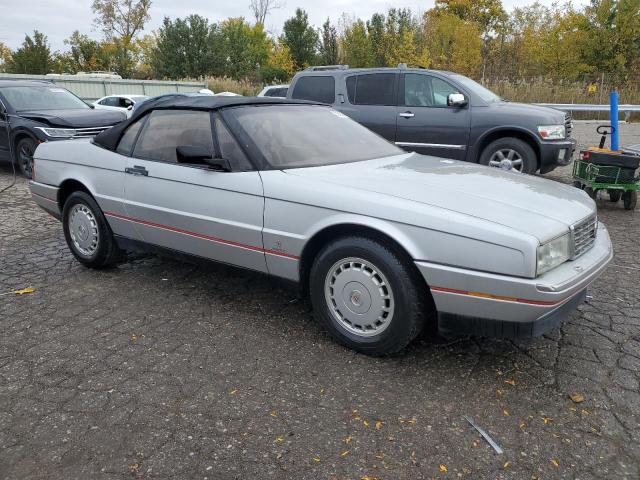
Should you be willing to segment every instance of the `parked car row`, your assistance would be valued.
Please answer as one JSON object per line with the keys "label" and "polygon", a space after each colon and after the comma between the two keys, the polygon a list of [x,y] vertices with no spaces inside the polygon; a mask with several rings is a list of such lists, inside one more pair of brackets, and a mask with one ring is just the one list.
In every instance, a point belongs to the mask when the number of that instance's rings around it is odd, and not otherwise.
{"label": "parked car row", "polygon": [[[35,152],[35,175],[29,185],[35,202],[62,222],[65,238],[76,260],[89,267],[100,268],[123,261],[123,252],[140,249],[165,249],[250,269],[296,282],[310,298],[316,318],[339,343],[367,354],[382,355],[400,351],[424,329],[502,337],[538,336],[561,323],[586,297],[586,288],[601,274],[613,257],[609,234],[598,220],[594,201],[582,190],[535,176],[404,151],[327,104],[291,99],[175,95],[147,100],[128,119],[90,139],[42,143]],[[302,75],[293,81],[294,94],[308,78],[322,86],[327,77]],[[465,88],[467,108],[485,109]],[[445,92],[451,103],[458,102],[457,92]]]}

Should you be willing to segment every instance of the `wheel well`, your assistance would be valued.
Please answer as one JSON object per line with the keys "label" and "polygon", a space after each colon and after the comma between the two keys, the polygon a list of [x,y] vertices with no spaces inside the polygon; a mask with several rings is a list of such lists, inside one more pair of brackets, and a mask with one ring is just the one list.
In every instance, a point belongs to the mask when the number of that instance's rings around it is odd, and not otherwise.
{"label": "wheel well", "polygon": [[316,233],[306,244],[301,254],[299,270],[300,274],[300,292],[305,295],[308,293],[310,273],[314,260],[322,249],[330,242],[339,238],[350,236],[359,236],[369,238],[386,244],[391,247],[397,252],[404,257],[415,273],[418,281],[422,283],[424,291],[432,305],[435,305],[427,283],[415,264],[411,256],[403,246],[395,239],[379,230],[366,226],[355,224],[338,224],[326,228]]}
{"label": "wheel well", "polygon": [[539,146],[535,140],[530,134],[517,130],[500,130],[491,133],[484,137],[478,147],[475,161],[479,162],[482,154],[486,147],[492,142],[501,138],[511,137],[516,138],[525,142],[533,149],[535,154],[536,154],[537,168],[540,168],[540,155],[541,157]]}
{"label": "wheel well", "polygon": [[64,205],[67,199],[73,192],[77,191],[81,191],[85,192],[90,195],[91,195],[90,191],[80,182],[76,180],[70,179],[62,182],[58,192],[58,202],[61,212],[64,207]]}

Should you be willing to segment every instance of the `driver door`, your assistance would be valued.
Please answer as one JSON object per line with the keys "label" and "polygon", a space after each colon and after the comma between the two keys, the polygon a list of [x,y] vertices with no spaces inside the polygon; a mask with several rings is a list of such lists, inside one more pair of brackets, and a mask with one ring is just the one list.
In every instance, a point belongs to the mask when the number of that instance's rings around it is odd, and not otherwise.
{"label": "driver door", "polygon": [[[221,119],[207,111],[181,110],[156,110],[150,114],[139,134],[125,170],[125,206],[127,221],[134,223],[140,240],[150,244],[260,271],[267,272],[262,240],[264,200],[262,183],[259,173],[253,169],[242,149],[237,145]],[[212,156],[226,158],[231,166],[231,171],[216,171],[204,165],[178,163],[176,149],[180,146],[195,146],[208,148]]]}

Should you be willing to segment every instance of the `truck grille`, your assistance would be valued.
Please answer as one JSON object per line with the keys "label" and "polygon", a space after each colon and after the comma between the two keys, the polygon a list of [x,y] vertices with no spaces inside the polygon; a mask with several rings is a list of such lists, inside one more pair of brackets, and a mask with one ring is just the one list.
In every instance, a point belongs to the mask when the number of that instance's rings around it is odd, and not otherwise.
{"label": "truck grille", "polygon": [[565,116],[565,128],[566,138],[570,138],[571,136],[572,131],[573,127],[572,114],[570,113],[566,113]]}
{"label": "truck grille", "polygon": [[78,128],[74,129],[76,133],[73,138],[88,138],[93,137],[107,129],[112,127],[109,125],[107,126],[94,127],[82,128]]}
{"label": "truck grille", "polygon": [[597,230],[597,217],[595,214],[573,225],[571,228],[573,243],[573,254],[572,258],[576,258],[584,253],[592,247],[595,241]]}

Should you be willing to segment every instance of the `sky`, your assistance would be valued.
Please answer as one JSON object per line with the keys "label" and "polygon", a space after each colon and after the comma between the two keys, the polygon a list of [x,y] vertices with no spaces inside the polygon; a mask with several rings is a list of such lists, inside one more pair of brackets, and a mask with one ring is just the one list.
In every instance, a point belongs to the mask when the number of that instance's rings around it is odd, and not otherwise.
{"label": "sky", "polygon": [[[94,38],[100,38],[102,34],[93,24],[93,16],[91,10],[91,0],[0,0],[0,40],[12,49],[16,49],[22,44],[25,34],[30,34],[35,28],[46,35],[53,50],[65,50],[64,41],[75,29]],[[310,23],[319,27],[329,16],[335,24],[343,14],[368,19],[374,12],[383,12],[392,7],[402,8],[407,6],[414,12],[422,12],[432,7],[435,0],[284,0],[284,6],[272,12],[266,22],[266,29],[273,34],[280,34],[284,21],[292,15],[297,7],[305,9],[309,15]],[[145,27],[145,32],[151,32],[159,27],[164,16],[173,18],[196,14],[206,17],[215,22],[231,17],[244,16],[250,20],[249,0],[153,0],[151,11],[151,20]],[[514,7],[527,5],[535,1],[511,0],[503,0],[503,4],[508,11]],[[588,4],[588,0],[574,0],[573,5]],[[550,5],[554,0],[541,0],[543,4]]]}

